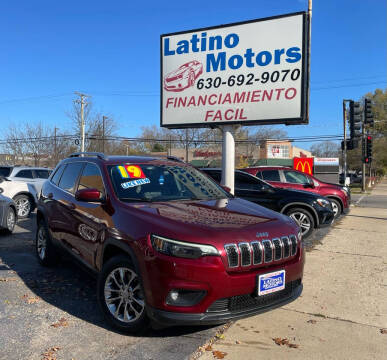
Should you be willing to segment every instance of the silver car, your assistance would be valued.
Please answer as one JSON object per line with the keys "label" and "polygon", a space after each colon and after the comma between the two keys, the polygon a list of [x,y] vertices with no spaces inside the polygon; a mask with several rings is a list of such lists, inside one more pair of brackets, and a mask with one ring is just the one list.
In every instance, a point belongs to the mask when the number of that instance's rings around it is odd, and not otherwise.
{"label": "silver car", "polygon": [[0,194],[0,229],[4,229],[10,233],[12,233],[16,224],[17,220],[17,217],[16,206],[13,200],[7,197]]}

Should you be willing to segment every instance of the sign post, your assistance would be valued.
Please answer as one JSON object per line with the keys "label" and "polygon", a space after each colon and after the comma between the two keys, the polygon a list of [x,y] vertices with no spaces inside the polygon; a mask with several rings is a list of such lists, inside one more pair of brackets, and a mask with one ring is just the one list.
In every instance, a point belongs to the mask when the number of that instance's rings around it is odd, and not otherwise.
{"label": "sign post", "polygon": [[172,129],[198,127],[220,127],[223,132],[223,163],[222,184],[234,189],[235,145],[233,133],[235,125],[292,124],[308,124],[309,78],[309,58],[310,12],[300,12],[280,16],[162,35],[160,39],[161,59],[161,77],[160,126]]}

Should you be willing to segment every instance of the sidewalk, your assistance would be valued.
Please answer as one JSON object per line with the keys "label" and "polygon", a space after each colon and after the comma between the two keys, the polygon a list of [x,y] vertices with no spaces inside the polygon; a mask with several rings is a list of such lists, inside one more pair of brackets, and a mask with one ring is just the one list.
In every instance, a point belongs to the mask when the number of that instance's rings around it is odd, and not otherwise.
{"label": "sidewalk", "polygon": [[[323,243],[307,253],[304,276],[304,290],[302,296],[294,302],[282,308],[253,317],[237,321],[199,358],[203,360],[218,358],[247,360],[255,359],[387,359],[387,334],[382,334],[381,329],[387,329],[387,203],[383,207],[364,207],[360,204],[356,207],[352,207],[350,214],[340,219],[324,239]],[[376,200],[387,196],[387,180],[377,186],[371,194]],[[276,342],[285,344],[277,346]]]}

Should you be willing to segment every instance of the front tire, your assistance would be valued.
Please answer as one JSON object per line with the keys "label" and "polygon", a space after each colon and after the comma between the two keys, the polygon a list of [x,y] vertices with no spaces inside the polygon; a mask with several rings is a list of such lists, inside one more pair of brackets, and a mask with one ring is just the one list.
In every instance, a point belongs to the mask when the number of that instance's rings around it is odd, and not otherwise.
{"label": "front tire", "polygon": [[342,207],[339,201],[335,199],[329,198],[332,204],[332,209],[334,213],[334,217],[335,219],[339,218],[342,212]]}
{"label": "front tire", "polygon": [[40,264],[47,267],[52,266],[57,263],[58,257],[57,251],[52,243],[47,226],[43,220],[40,220],[37,227],[36,235],[35,248],[37,257]]}
{"label": "front tire", "polygon": [[26,195],[18,195],[13,198],[16,205],[17,212],[18,218],[27,218],[30,214],[32,210],[33,206],[33,204],[30,198]]}
{"label": "front tire", "polygon": [[104,265],[98,279],[98,285],[97,296],[99,305],[107,321],[114,327],[123,332],[135,334],[141,334],[149,328],[149,320],[146,313],[146,303],[139,272],[127,256],[120,255],[112,258]]}
{"label": "front tire", "polygon": [[8,233],[12,233],[16,224],[17,217],[16,216],[16,212],[13,207],[9,207],[7,212],[6,219],[6,229]]}
{"label": "front tire", "polygon": [[314,230],[315,224],[314,218],[310,212],[302,208],[292,208],[285,213],[290,217],[300,226],[303,238],[307,238],[308,237],[312,234]]}

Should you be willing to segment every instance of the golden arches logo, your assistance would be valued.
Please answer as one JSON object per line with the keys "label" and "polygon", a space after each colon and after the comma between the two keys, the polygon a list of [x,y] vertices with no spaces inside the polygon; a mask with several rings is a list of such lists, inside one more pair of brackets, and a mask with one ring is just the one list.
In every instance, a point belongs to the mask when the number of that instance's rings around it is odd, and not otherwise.
{"label": "golden arches logo", "polygon": [[[298,161],[296,166],[296,170],[298,170],[308,174],[312,175],[312,169],[309,161]],[[309,171],[304,171],[307,170]],[[301,171],[300,169],[301,167]]]}

